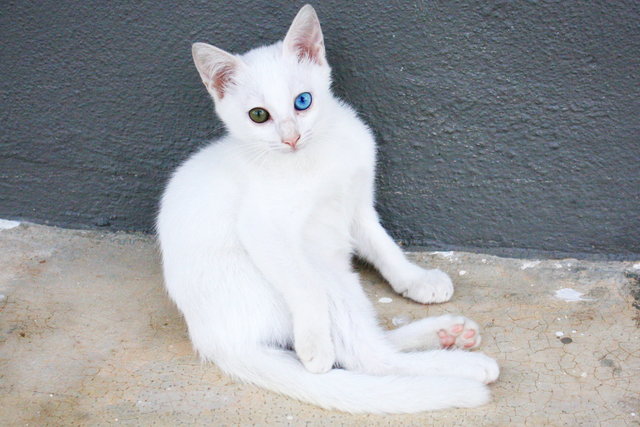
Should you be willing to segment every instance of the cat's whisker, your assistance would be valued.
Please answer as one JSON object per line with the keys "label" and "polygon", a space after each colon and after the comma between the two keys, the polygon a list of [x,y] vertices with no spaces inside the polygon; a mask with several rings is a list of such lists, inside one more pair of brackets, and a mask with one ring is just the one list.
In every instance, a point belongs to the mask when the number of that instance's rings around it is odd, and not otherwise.
{"label": "cat's whisker", "polygon": [[261,166],[263,162],[265,158],[266,159],[269,152],[269,150],[263,150],[259,152],[253,158],[249,159],[250,164],[251,163],[256,164],[260,161]]}
{"label": "cat's whisker", "polygon": [[224,125],[219,125],[208,131],[205,135],[205,139],[208,140],[212,139],[213,137],[217,137],[221,135],[223,133],[224,129]]}
{"label": "cat's whisker", "polygon": [[261,161],[261,164],[267,158],[269,153],[274,151],[266,145],[258,144],[247,144],[235,147],[234,148],[233,153],[243,156],[247,162],[254,165]]}
{"label": "cat's whisker", "polygon": [[236,155],[240,155],[251,158],[257,154],[261,154],[264,148],[261,144],[243,144],[241,145],[237,145],[232,147],[230,151]]}
{"label": "cat's whisker", "polygon": [[[267,161],[269,157],[267,154],[269,152],[265,152],[265,155],[260,158],[260,159],[256,160],[257,165],[258,169],[261,169],[264,165],[266,161]],[[259,160],[259,164],[258,161]]]}

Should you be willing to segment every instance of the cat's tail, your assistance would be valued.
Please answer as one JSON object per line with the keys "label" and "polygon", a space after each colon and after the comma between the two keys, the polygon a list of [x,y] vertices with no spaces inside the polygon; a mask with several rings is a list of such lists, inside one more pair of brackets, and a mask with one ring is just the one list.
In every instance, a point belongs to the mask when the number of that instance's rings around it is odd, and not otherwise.
{"label": "cat's tail", "polygon": [[334,369],[324,374],[313,374],[306,370],[293,352],[275,349],[261,349],[249,354],[245,353],[241,358],[233,357],[216,358],[217,365],[229,374],[243,381],[328,409],[333,409],[353,413],[411,413],[455,407],[475,407],[488,402],[490,397],[488,387],[477,381],[455,377],[425,376],[375,376],[338,369]]}

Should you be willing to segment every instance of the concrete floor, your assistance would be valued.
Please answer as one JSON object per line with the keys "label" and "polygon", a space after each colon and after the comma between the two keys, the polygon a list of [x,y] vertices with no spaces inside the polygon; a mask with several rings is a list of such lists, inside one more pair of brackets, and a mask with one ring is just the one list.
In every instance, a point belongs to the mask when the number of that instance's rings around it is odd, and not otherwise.
{"label": "concrete floor", "polygon": [[[640,262],[590,262],[574,260],[520,260],[465,253],[413,253],[413,259],[449,271],[458,286],[452,302],[425,307],[394,295],[375,272],[362,268],[364,286],[380,313],[381,322],[391,329],[398,322],[444,313],[463,313],[483,326],[483,351],[499,360],[503,374],[492,387],[494,401],[481,408],[448,410],[411,416],[358,416],[323,410],[248,385],[238,384],[221,374],[215,366],[200,363],[193,354],[186,335],[185,324],[163,292],[157,249],[151,236],[64,230],[27,224],[0,231],[0,425],[98,425],[121,424],[150,425],[204,424],[213,425],[453,425],[476,426],[548,425],[613,426],[640,425]],[[555,296],[561,288],[582,292],[582,301],[568,301],[574,293],[567,291]],[[380,303],[382,297],[392,298],[392,303]]]}

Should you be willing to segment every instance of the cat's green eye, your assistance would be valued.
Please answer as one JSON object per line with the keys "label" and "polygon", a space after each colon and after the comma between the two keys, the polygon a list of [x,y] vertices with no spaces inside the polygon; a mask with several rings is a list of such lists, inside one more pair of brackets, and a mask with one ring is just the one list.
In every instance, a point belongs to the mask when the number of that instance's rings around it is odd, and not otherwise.
{"label": "cat's green eye", "polygon": [[263,123],[267,121],[269,119],[270,115],[269,115],[268,111],[262,108],[254,108],[249,111],[249,116],[251,120],[257,123]]}

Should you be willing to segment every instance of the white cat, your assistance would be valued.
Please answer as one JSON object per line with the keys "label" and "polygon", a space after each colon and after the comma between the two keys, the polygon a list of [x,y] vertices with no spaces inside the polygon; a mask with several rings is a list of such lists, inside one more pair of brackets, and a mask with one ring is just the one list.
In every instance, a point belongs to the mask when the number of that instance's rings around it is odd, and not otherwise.
{"label": "white cat", "polygon": [[[471,407],[487,402],[490,394],[485,384],[495,381],[500,371],[495,361],[482,354],[463,351],[481,343],[477,323],[458,315],[427,318],[389,332],[382,329],[351,265],[351,256],[354,252],[376,266],[396,292],[421,303],[445,302],[451,298],[454,289],[448,275],[438,270],[425,270],[409,262],[380,225],[374,207],[375,142],[370,131],[351,108],[333,96],[321,29],[315,10],[309,4],[300,10],[283,41],[236,56],[204,43],[193,44],[193,60],[229,134],[190,157],[173,175],[163,196],[157,226],[161,246],[167,291],[184,315],[194,347],[203,359],[214,362],[233,377],[324,407],[350,412],[407,413],[451,407]],[[431,351],[408,351],[436,347]]]}

